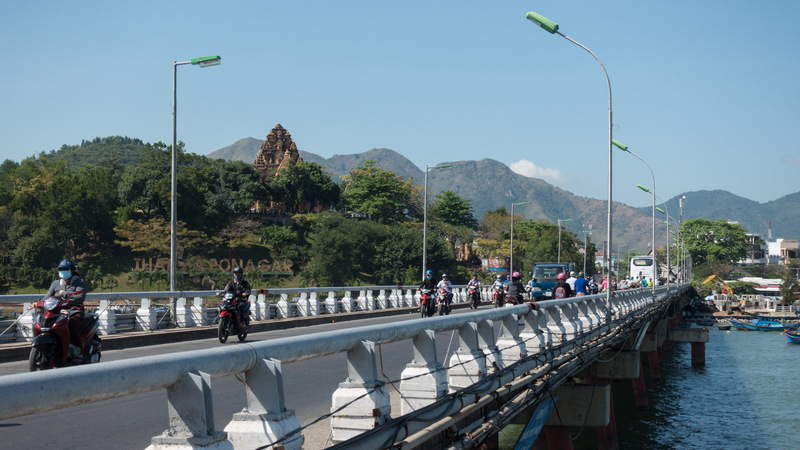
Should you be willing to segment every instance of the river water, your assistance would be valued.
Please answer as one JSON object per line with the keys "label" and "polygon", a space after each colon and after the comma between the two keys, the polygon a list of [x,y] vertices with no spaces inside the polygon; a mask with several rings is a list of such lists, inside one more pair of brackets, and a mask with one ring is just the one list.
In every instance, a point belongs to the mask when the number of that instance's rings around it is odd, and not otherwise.
{"label": "river water", "polygon": [[[691,344],[673,344],[672,350],[663,352],[662,379],[656,381],[649,379],[649,369],[645,366],[649,405],[648,411],[637,411],[634,405],[631,382],[614,382],[613,389],[620,449],[767,449],[800,449],[800,422],[797,415],[800,396],[800,345],[788,344],[780,332],[723,331],[712,327],[706,347],[706,363],[704,368],[692,368],[691,363]],[[593,429],[573,430],[575,449],[597,448]]]}

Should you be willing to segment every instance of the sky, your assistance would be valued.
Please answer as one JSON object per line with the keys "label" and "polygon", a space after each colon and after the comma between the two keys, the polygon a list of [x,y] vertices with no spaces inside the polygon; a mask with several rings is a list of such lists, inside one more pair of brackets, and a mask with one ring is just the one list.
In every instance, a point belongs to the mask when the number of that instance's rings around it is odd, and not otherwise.
{"label": "sky", "polygon": [[[561,1],[274,1],[160,1],[115,2],[79,1],[2,2],[0,6],[0,41],[4,43],[0,79],[0,159],[18,160],[93,138],[120,135],[151,142],[172,142],[172,62],[220,54],[222,65],[206,68],[183,64],[177,68],[177,135],[190,153],[207,154],[247,137],[262,139],[279,122],[289,131],[300,149],[326,157],[390,147],[421,167],[449,161],[495,159],[524,175],[540,178],[576,195],[607,200],[609,90],[601,67],[589,53],[558,35],[552,35],[524,18],[532,10],[558,23],[562,33],[589,48],[602,62],[610,78],[614,136],[652,167],[657,195],[665,201],[688,191],[721,189],[761,203],[800,191],[800,26],[800,2],[788,0]],[[634,206],[650,206],[652,197],[635,186],[653,184],[648,168],[633,155],[613,150],[613,199]]]}

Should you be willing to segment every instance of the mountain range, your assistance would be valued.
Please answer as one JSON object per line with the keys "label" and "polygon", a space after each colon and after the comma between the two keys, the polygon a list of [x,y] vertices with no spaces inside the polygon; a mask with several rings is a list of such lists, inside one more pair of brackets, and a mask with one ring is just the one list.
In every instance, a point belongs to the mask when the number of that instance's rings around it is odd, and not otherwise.
{"label": "mountain range", "polygon": [[[587,236],[600,248],[606,236],[607,222],[607,204],[605,200],[577,196],[537,178],[530,178],[513,172],[507,165],[489,158],[478,161],[442,161],[452,167],[428,171],[430,197],[444,190],[451,190],[463,198],[471,200],[475,217],[480,219],[485,211],[503,206],[509,211],[512,203],[531,202],[514,210],[516,214],[532,219],[556,222],[560,218],[564,227],[583,237],[585,230],[594,230]],[[680,195],[687,197],[683,207],[683,219],[699,218],[731,220],[740,223],[751,232],[760,234],[766,239],[768,224],[772,222],[772,237],[777,238],[800,238],[800,224],[796,219],[800,210],[800,191],[766,203],[759,203],[721,190],[687,192]],[[376,161],[376,166],[393,171],[404,178],[411,178],[421,186],[424,182],[424,172],[401,154],[389,149],[377,148],[359,154],[337,155],[327,158],[301,150],[300,155],[305,161],[318,163],[337,179],[368,160]],[[613,251],[635,248],[641,253],[649,248],[652,230],[652,209],[631,207],[614,201],[613,210]],[[207,157],[253,162],[263,141],[253,138],[244,138],[229,146],[210,153]],[[664,216],[657,217],[656,246],[663,246],[667,236]],[[680,220],[679,195],[665,202],[671,217]],[[567,223],[562,219],[573,219]]]}

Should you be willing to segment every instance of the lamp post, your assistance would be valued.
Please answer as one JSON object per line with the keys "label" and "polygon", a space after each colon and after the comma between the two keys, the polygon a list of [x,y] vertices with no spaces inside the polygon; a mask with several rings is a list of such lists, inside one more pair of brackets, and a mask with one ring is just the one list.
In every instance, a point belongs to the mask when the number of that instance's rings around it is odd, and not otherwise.
{"label": "lamp post", "polygon": [[[606,248],[610,250],[612,247],[612,128],[613,124],[612,119],[612,97],[610,80],[603,64],[593,52],[583,45],[558,31],[559,27],[558,24],[535,12],[528,12],[526,18],[537,24],[546,31],[552,34],[558,34],[591,54],[600,65],[603,71],[607,84],[609,101],[608,116],[608,183],[607,226],[607,237]],[[612,314],[611,307],[611,289],[609,288],[606,293],[606,301],[609,314],[608,319],[610,320]],[[611,270],[611,259],[607,257],[607,272],[610,278]]]}
{"label": "lamp post", "polygon": [[510,252],[510,257],[509,278],[513,272],[513,248],[514,226],[514,206],[521,206],[530,204],[530,202],[520,202],[516,203],[511,203],[511,229]]}
{"label": "lamp post", "polygon": [[593,232],[597,230],[591,229],[592,225],[590,223],[587,228],[584,225],[584,232],[585,236],[584,243],[584,256],[583,269],[584,277],[586,274],[586,265],[588,249],[588,234]]}
{"label": "lamp post", "polygon": [[[176,118],[177,110],[177,66],[189,64],[205,67],[215,66],[221,63],[221,56],[207,56],[181,62],[174,61],[173,66],[172,136],[171,169],[171,214],[170,237],[170,290],[174,292],[177,291],[177,184],[177,137],[176,126],[177,122]],[[174,315],[174,306],[171,311]]]}
{"label": "lamp post", "polygon": [[451,164],[440,164],[433,166],[426,165],[424,188],[424,210],[423,214],[424,218],[423,233],[423,251],[422,274],[422,278],[424,281],[427,268],[427,229],[428,193],[427,195],[428,187],[428,172],[430,168],[439,169],[451,167]]}
{"label": "lamp post", "polygon": [[571,219],[558,219],[558,261],[557,261],[560,265],[561,249],[561,222],[566,222],[574,220],[575,219],[569,218]]}
{"label": "lamp post", "polygon": [[668,273],[667,280],[667,284],[669,284],[669,275],[671,271],[670,260],[669,236],[669,223],[670,217],[666,203],[661,198],[656,195],[656,197],[663,205],[666,209],[666,213],[663,209],[657,207],[656,210],[663,214],[666,214],[667,220],[667,226],[666,228],[667,232],[666,237],[667,235],[667,267]]}

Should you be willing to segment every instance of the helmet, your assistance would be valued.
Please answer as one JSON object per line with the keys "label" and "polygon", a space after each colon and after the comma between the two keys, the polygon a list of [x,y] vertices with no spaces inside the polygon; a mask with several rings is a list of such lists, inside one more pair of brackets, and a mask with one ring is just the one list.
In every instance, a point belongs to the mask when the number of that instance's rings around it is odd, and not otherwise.
{"label": "helmet", "polygon": [[64,259],[58,264],[57,268],[60,270],[68,270],[75,271],[76,267],[74,263],[69,259]]}
{"label": "helmet", "polygon": [[570,276],[574,276],[577,274],[573,271],[571,271],[570,274]]}
{"label": "helmet", "polygon": [[516,271],[514,273],[513,271],[512,278],[518,278],[520,277],[520,273]]}
{"label": "helmet", "polygon": [[233,271],[234,274],[243,274],[243,270],[242,268],[237,266],[237,267],[234,268]]}
{"label": "helmet", "polygon": [[497,275],[496,278],[498,280],[502,279],[501,278],[501,275]]}
{"label": "helmet", "polygon": [[442,276],[442,278],[446,278],[449,276],[445,273],[443,273]]}
{"label": "helmet", "polygon": [[566,274],[563,272],[562,272],[558,274],[558,279],[561,280],[565,280],[566,278]]}
{"label": "helmet", "polygon": [[580,272],[578,275],[578,277],[584,277],[584,272]]}
{"label": "helmet", "polygon": [[433,274],[432,270],[427,270],[426,273],[426,275],[431,275]]}

